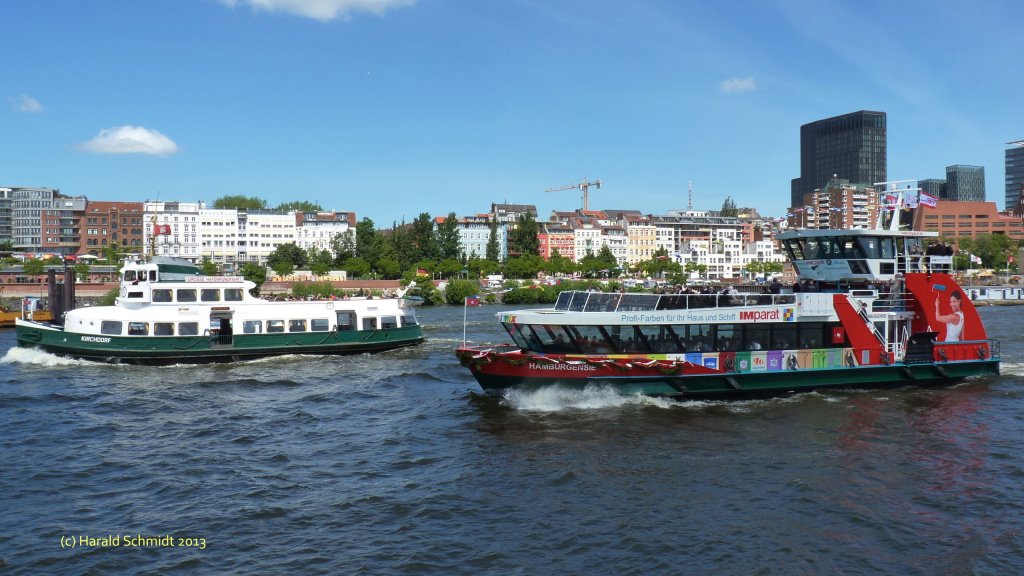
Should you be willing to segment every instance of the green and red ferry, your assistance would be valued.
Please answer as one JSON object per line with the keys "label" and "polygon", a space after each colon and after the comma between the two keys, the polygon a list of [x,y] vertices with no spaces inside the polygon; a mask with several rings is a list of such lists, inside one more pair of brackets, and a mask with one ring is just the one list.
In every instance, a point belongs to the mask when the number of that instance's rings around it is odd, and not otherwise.
{"label": "green and red ferry", "polygon": [[604,385],[623,393],[688,398],[718,398],[771,395],[838,387],[858,388],[948,384],[967,378],[1000,374],[1000,342],[989,338],[977,311],[950,273],[951,256],[928,254],[926,243],[938,234],[898,230],[898,224],[887,229],[793,230],[779,236],[798,274],[801,290],[751,294],[664,294],[561,292],[553,308],[501,312],[497,317],[513,343],[499,346],[463,345],[455,352],[485,391],[499,393],[509,388]]}

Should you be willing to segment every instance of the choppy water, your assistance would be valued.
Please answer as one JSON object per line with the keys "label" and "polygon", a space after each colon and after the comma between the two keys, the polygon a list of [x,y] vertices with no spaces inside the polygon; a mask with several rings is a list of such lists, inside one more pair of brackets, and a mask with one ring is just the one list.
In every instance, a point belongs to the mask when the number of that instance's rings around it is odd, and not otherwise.
{"label": "choppy water", "polygon": [[[429,340],[421,347],[372,356],[325,358],[299,356],[233,365],[159,368],[112,366],[60,359],[37,351],[13,349],[13,330],[0,331],[0,572],[19,574],[745,574],[1012,574],[1024,572],[1024,339],[1017,330],[1024,320],[1024,307],[981,310],[992,336],[1002,339],[1004,375],[944,388],[814,393],[770,400],[738,402],[677,402],[618,396],[599,389],[578,393],[553,389],[498,401],[484,397],[451,352],[462,337],[462,308],[420,309]],[[491,307],[470,309],[469,339],[503,342]],[[139,546],[138,537],[174,536],[173,545]],[[104,547],[79,540],[120,534],[120,545]],[[205,548],[181,545],[179,538],[204,539]]]}

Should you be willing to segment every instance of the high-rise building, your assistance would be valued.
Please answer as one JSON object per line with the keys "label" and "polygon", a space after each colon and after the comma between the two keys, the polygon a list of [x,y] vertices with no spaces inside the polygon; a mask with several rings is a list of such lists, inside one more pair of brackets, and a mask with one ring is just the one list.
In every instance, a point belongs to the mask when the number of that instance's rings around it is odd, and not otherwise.
{"label": "high-rise building", "polygon": [[1024,140],[1007,143],[1010,147],[1005,152],[1005,209],[1020,212],[1022,208],[1021,198],[1024,194]]}
{"label": "high-rise building", "polygon": [[13,190],[10,188],[0,188],[0,244],[13,242],[12,215],[12,200]]}
{"label": "high-rise building", "polygon": [[887,180],[887,121],[885,112],[860,111],[809,123],[801,126],[801,156],[800,177],[791,181],[791,207],[802,206],[804,195],[823,187],[833,178],[844,179],[853,184],[870,185]]}
{"label": "high-rise building", "polygon": [[926,179],[922,180],[918,180],[917,184],[920,189],[920,191],[933,197],[939,199],[946,197],[946,180],[942,179]]}
{"label": "high-rise building", "polygon": [[976,201],[981,202],[985,201],[985,190],[984,167],[963,165],[946,166],[946,177],[945,195],[940,197],[940,199],[955,201]]}

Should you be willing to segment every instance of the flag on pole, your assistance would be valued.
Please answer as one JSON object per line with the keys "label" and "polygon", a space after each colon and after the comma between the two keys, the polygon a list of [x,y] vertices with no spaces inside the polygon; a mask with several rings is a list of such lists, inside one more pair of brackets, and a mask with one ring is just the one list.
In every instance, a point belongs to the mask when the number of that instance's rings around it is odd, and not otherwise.
{"label": "flag on pole", "polygon": [[969,254],[970,260],[973,263],[978,264],[982,264],[982,259],[979,257],[973,254]]}
{"label": "flag on pole", "polygon": [[927,207],[933,208],[937,208],[937,198],[928,194],[921,192],[919,196],[920,205]]}
{"label": "flag on pole", "polygon": [[480,304],[479,295],[474,295],[472,296],[467,296],[465,302],[466,306],[479,306]]}

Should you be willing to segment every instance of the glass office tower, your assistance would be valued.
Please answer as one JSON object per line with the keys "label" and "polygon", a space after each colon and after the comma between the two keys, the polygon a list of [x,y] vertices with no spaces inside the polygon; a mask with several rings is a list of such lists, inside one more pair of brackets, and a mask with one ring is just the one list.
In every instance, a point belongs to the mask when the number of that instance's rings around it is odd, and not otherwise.
{"label": "glass office tower", "polygon": [[846,179],[852,184],[870,185],[887,180],[887,124],[885,112],[860,111],[809,123],[801,126],[801,158],[800,177],[791,181],[791,206],[802,206],[804,195],[822,187],[833,178]]}

